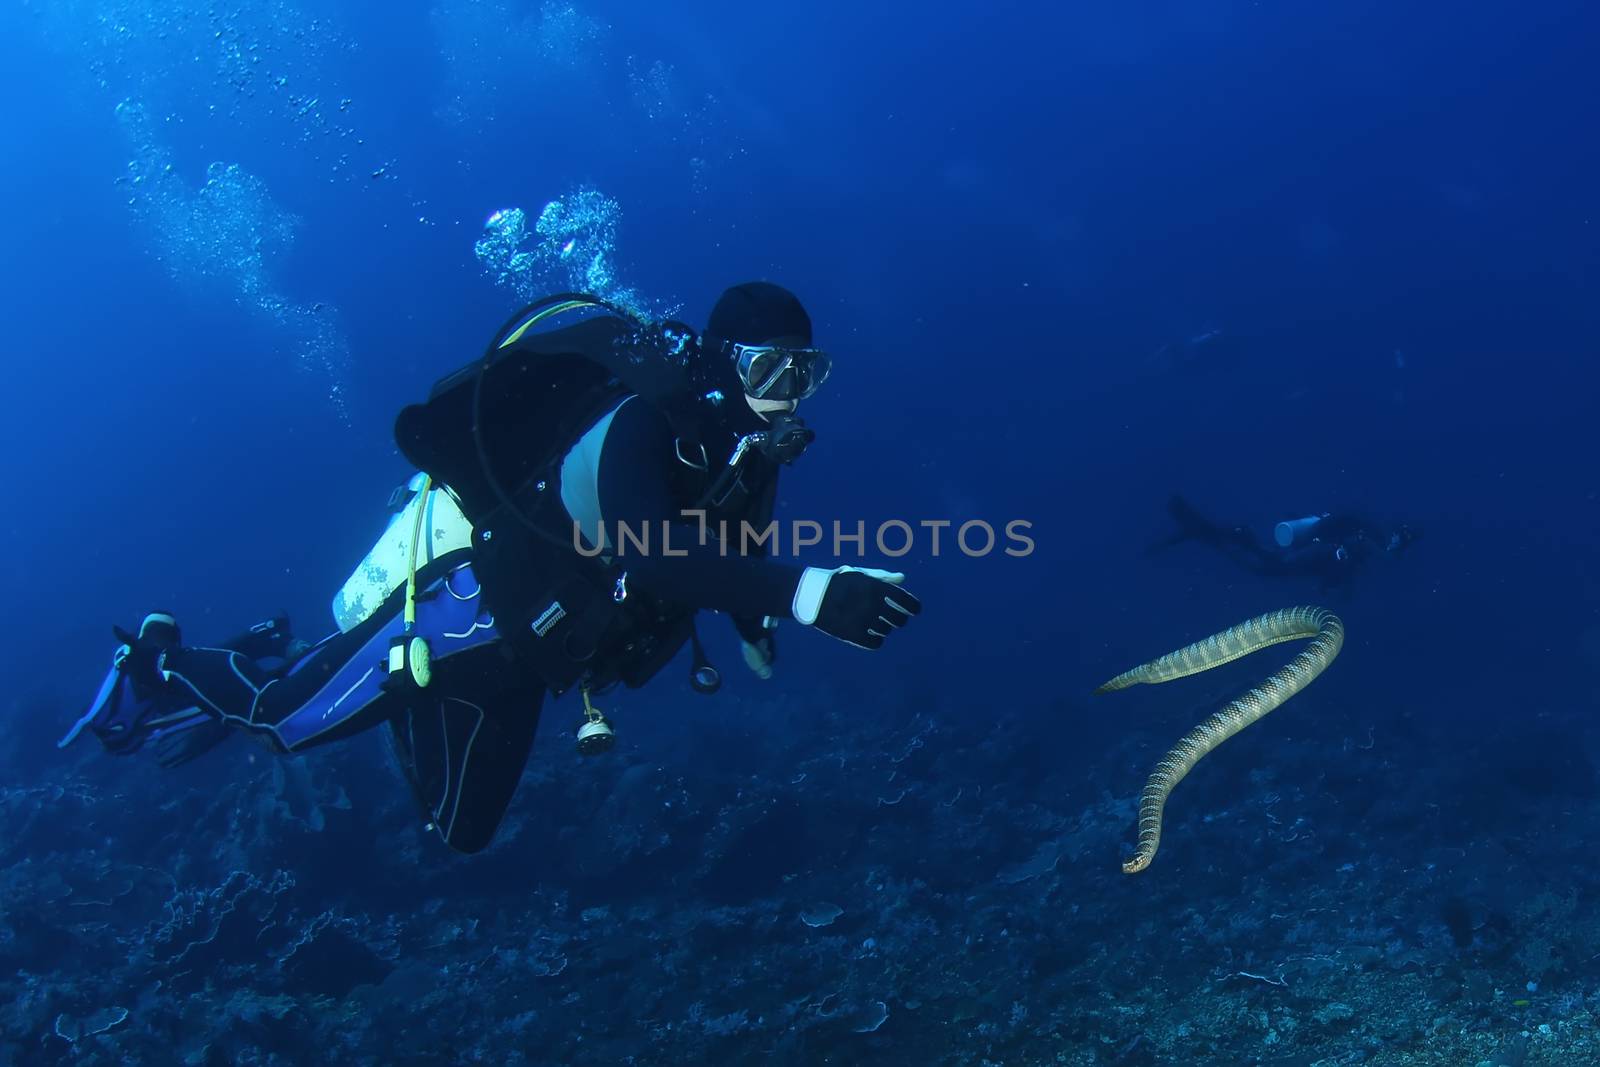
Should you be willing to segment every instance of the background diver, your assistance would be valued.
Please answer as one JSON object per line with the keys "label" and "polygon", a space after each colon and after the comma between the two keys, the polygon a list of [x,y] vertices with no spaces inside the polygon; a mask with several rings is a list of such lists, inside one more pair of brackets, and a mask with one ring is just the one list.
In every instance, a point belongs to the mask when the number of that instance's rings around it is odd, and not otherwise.
{"label": "background diver", "polygon": [[1329,513],[1310,514],[1276,523],[1270,538],[1262,539],[1249,526],[1229,526],[1210,521],[1180,495],[1170,497],[1167,507],[1178,530],[1152,544],[1147,552],[1156,552],[1184,542],[1195,542],[1211,547],[1241,567],[1266,577],[1308,576],[1317,578],[1323,590],[1343,585],[1372,560],[1402,555],[1416,539],[1417,533],[1406,524],[1384,526],[1353,515]]}
{"label": "background diver", "polygon": [[[830,357],[812,344],[811,320],[795,295],[770,283],[747,283],[722,293],[701,336],[682,323],[645,324],[598,298],[564,293],[525,308],[498,333],[483,358],[438,381],[426,401],[402,410],[394,428],[401,452],[421,471],[398,495],[389,529],[333,602],[339,631],[310,648],[295,644],[286,619],[272,619],[218,646],[188,646],[171,614],[151,612],[135,634],[115,629],[120,645],[94,702],[60,744],[88,729],[114,754],[150,748],[163,764],[182,764],[240,730],[280,752],[295,752],[384,725],[428,823],[452,849],[471,854],[490,844],[523,771],[545,695],[580,689],[584,710],[579,751],[603,750],[613,733],[589,697],[616,685],[640,686],[691,643],[694,688],[712,692],[720,683],[693,629],[698,610],[730,615],[751,669],[766,677],[775,658],[774,626],[788,618],[859,647],[874,649],[922,608],[897,573],[844,566],[825,569],[781,561],[743,543],[726,550],[716,534],[745,522],[759,531],[771,520],[780,468],[798,458],[815,435],[794,412],[828,377]],[[611,544],[610,530],[671,525],[673,555]],[[559,328],[533,329],[563,315],[581,319]]]}

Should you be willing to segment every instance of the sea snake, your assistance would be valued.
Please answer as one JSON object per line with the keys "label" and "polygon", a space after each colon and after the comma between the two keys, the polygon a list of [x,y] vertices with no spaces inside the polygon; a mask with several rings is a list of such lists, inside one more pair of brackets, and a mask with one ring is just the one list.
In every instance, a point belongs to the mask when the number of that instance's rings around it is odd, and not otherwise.
{"label": "sea snake", "polygon": [[1204,756],[1284,703],[1310,683],[1337,657],[1344,640],[1344,628],[1340,618],[1321,608],[1302,606],[1266,613],[1118,675],[1094,690],[1102,694],[1142,683],[1155,684],[1181,678],[1223,665],[1270,645],[1303,638],[1313,639],[1287,665],[1192,728],[1157,764],[1148,779],[1140,798],[1137,843],[1134,854],[1121,865],[1124,873],[1141,872],[1151,864],[1160,842],[1164,807],[1176,786]]}

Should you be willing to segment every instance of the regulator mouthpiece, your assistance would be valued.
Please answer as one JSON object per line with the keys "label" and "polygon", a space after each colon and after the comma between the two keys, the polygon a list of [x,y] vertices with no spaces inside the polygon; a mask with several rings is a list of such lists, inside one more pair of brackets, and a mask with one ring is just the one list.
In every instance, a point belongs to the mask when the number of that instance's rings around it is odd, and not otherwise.
{"label": "regulator mouthpiece", "polygon": [[815,438],[815,431],[808,428],[800,417],[792,414],[779,414],[771,420],[771,428],[757,443],[758,449],[772,461],[782,464],[790,464],[797,460]]}

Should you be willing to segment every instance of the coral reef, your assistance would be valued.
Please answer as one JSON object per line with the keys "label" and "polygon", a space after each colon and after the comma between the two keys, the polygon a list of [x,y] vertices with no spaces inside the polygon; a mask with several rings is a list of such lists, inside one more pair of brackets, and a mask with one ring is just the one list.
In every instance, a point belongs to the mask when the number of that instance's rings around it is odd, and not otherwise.
{"label": "coral reef", "polygon": [[501,839],[480,857],[452,857],[427,836],[371,744],[357,743],[288,763],[229,747],[205,776],[90,760],[16,773],[0,793],[10,832],[0,844],[1,1060],[42,1064],[803,1063],[1028,1064],[1570,1064],[1600,1061],[1594,1033],[1600,924],[1583,836],[1566,830],[1596,815],[1592,775],[1575,742],[1563,775],[1477,808],[1470,764],[1441,762],[1422,776],[1406,757],[1433,744],[1420,725],[1369,728],[1316,710],[1338,694],[1308,691],[1294,738],[1248,732],[1189,779],[1194,800],[1172,814],[1176,836],[1136,883],[1118,873],[1144,768],[1169,731],[1159,723],[1076,750],[1061,708],[989,721],[928,699],[869,717],[849,713],[869,696],[839,687],[740,707],[737,726],[708,704],[686,705],[598,762],[581,762],[557,736],[542,741]]}

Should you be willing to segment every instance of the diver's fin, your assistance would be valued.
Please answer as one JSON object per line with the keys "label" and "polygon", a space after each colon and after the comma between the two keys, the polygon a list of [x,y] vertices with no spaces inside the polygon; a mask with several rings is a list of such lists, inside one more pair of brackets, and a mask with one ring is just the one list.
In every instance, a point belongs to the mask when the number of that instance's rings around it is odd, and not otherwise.
{"label": "diver's fin", "polygon": [[152,740],[157,763],[167,769],[191,762],[237,735],[239,731],[224,721],[199,712],[183,719],[172,728],[160,731]]}
{"label": "diver's fin", "polygon": [[1168,499],[1167,510],[1177,525],[1177,530],[1157,540],[1146,548],[1145,555],[1150,555],[1184,542],[1194,540],[1211,543],[1219,539],[1220,528],[1200,514],[1188,501],[1179,495],[1174,494]]}
{"label": "diver's fin", "polygon": [[1169,499],[1168,506],[1169,512],[1187,536],[1193,538],[1207,538],[1215,535],[1218,530],[1216,525],[1202,516],[1187,500],[1175,494]]}
{"label": "diver's fin", "polygon": [[65,748],[75,740],[85,728],[89,726],[101,713],[111,699],[121,678],[119,665],[112,665],[87,710],[57,743],[57,749]]}

